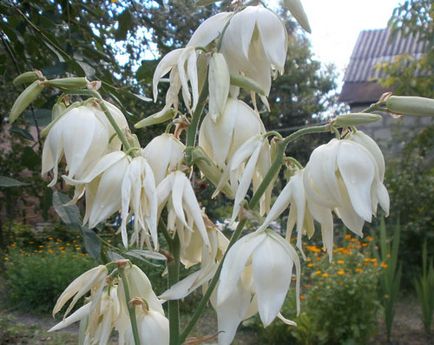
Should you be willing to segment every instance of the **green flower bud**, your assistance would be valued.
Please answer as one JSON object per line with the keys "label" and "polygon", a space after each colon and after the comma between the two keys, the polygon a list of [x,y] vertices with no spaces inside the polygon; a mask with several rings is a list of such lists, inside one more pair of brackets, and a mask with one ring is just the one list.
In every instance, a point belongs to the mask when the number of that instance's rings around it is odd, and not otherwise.
{"label": "green flower bud", "polygon": [[158,124],[160,124],[169,120],[172,119],[175,114],[175,110],[171,108],[167,109],[168,108],[163,108],[160,112],[156,113],[145,118],[138,122],[133,126],[136,128],[141,128]]}
{"label": "green flower bud", "polygon": [[336,127],[344,127],[361,125],[370,123],[378,121],[382,119],[382,116],[377,114],[365,113],[352,113],[350,114],[340,115],[336,117],[333,121]]}
{"label": "green flower bud", "polygon": [[393,113],[405,115],[416,116],[434,116],[434,99],[420,97],[408,96],[394,96],[392,95],[385,100],[386,106],[388,110]]}
{"label": "green flower bud", "polygon": [[310,25],[308,19],[301,2],[300,0],[284,0],[283,3],[284,7],[288,9],[297,21],[302,27],[303,29],[309,33],[311,33],[311,30]]}
{"label": "green flower bud", "polygon": [[58,88],[62,90],[70,90],[87,88],[87,86],[89,82],[85,77],[73,77],[69,78],[64,78],[48,80],[46,82],[47,85]]}
{"label": "green flower bud", "polygon": [[18,97],[12,107],[9,117],[9,122],[12,124],[22,113],[40,94],[44,88],[44,85],[38,80],[36,80],[23,91]]}
{"label": "green flower bud", "polygon": [[231,75],[230,77],[230,81],[231,85],[237,86],[246,89],[246,90],[255,92],[259,94],[260,95],[265,95],[265,93],[257,82],[247,77],[239,75],[235,76]]}
{"label": "green flower bud", "polygon": [[28,84],[33,82],[37,80],[43,80],[44,78],[42,72],[38,70],[33,70],[35,71],[31,71],[25,72],[16,77],[13,81],[13,86],[18,86],[22,84]]}

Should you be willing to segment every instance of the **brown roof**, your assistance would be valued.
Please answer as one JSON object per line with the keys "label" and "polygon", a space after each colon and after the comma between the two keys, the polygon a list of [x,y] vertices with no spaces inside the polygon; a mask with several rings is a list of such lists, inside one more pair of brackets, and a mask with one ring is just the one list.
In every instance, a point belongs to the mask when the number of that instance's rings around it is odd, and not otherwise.
{"label": "brown roof", "polygon": [[416,58],[420,58],[422,54],[426,52],[427,47],[426,42],[420,41],[417,36],[409,35],[404,37],[399,31],[394,35],[387,29],[378,29],[376,30],[367,30],[361,31],[354,48],[344,76],[344,84],[339,99],[341,101],[349,104],[360,103],[369,103],[378,100],[379,96],[386,91],[390,91],[383,88],[376,83],[376,80],[384,76],[376,67],[379,63],[390,62],[398,55],[408,54]]}

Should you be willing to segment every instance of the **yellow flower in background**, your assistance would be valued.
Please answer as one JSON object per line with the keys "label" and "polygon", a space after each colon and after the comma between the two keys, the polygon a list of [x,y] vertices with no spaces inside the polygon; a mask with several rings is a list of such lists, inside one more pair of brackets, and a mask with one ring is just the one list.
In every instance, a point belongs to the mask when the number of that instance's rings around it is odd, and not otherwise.
{"label": "yellow flower in background", "polygon": [[345,275],[345,271],[342,269],[341,269],[337,271],[337,275],[341,276]]}

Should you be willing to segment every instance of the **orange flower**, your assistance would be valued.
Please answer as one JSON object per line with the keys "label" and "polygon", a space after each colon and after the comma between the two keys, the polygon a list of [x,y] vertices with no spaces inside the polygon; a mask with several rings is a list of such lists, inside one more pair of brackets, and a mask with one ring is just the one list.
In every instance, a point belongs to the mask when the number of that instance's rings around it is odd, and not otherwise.
{"label": "orange flower", "polygon": [[342,265],[343,264],[346,262],[343,260],[337,260],[337,263]]}
{"label": "orange flower", "polygon": [[359,273],[363,272],[363,269],[358,267],[356,269],[355,267],[355,272]]}
{"label": "orange flower", "polygon": [[322,272],[319,270],[318,270],[313,274],[316,275],[321,275]]}
{"label": "orange flower", "polygon": [[325,273],[322,274],[322,277],[325,278],[329,277],[329,274],[325,272]]}
{"label": "orange flower", "polygon": [[388,264],[386,262],[382,262],[380,265],[382,268],[387,269],[388,268]]}
{"label": "orange flower", "polygon": [[311,245],[312,246],[308,246],[306,247],[308,251],[315,253],[319,253],[321,252],[321,248],[320,250],[317,246]]}
{"label": "orange flower", "polygon": [[307,263],[307,267],[312,268],[314,265],[311,263],[309,263],[308,265]]}
{"label": "orange flower", "polygon": [[342,269],[341,269],[337,271],[337,275],[341,276],[345,275],[345,271]]}

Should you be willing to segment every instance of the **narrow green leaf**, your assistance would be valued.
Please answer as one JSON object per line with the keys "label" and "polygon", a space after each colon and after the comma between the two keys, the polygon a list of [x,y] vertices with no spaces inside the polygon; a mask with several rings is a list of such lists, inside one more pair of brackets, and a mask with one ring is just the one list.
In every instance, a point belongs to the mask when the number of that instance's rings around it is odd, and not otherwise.
{"label": "narrow green leaf", "polygon": [[95,232],[85,226],[81,226],[81,230],[84,242],[85,248],[88,254],[95,259],[98,260],[100,259],[101,249],[101,242],[99,238],[97,236]]}
{"label": "narrow green leaf", "polygon": [[79,208],[75,205],[65,205],[72,200],[65,194],[54,190],[53,195],[53,206],[56,212],[65,224],[77,226],[81,226],[82,222],[80,213]]}
{"label": "narrow green leaf", "polygon": [[0,188],[4,188],[17,187],[24,186],[28,185],[28,183],[24,183],[13,178],[8,177],[4,176],[0,176]]}

